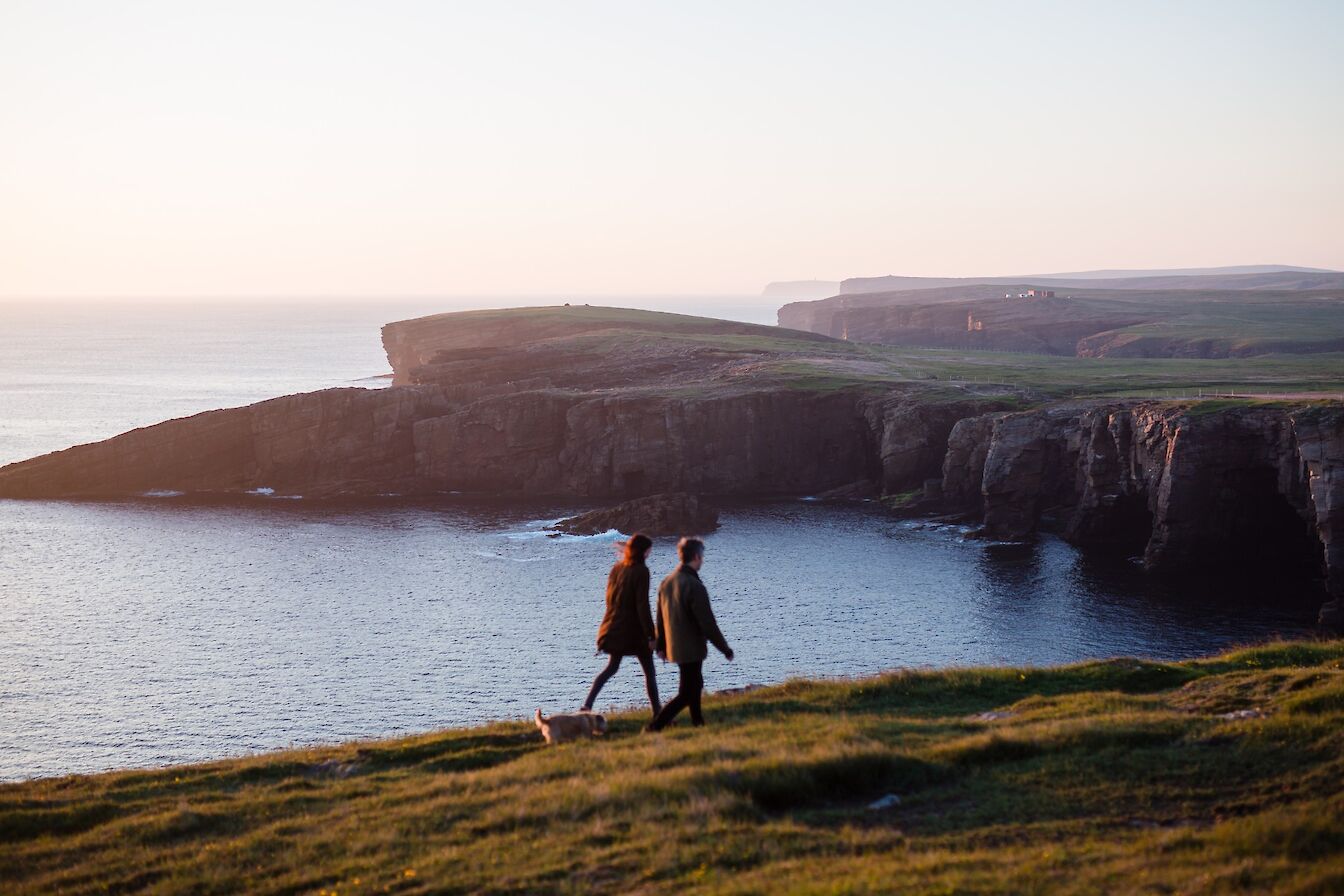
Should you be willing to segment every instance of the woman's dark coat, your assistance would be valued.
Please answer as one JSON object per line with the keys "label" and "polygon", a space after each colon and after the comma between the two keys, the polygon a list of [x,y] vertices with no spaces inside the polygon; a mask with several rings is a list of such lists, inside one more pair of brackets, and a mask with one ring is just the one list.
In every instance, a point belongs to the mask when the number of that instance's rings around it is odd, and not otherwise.
{"label": "woman's dark coat", "polygon": [[655,632],[649,605],[650,575],[648,567],[641,563],[628,564],[618,561],[609,574],[606,592],[606,609],[597,637],[597,649],[614,656],[640,655],[650,652],[649,643]]}

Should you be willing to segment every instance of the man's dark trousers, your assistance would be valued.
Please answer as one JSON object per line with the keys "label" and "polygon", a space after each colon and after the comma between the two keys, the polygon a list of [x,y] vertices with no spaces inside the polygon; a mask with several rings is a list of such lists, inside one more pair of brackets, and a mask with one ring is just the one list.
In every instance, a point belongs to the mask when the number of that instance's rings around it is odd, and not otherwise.
{"label": "man's dark trousers", "polygon": [[689,708],[692,724],[696,726],[704,725],[704,721],[701,709],[701,700],[703,688],[702,662],[679,664],[680,675],[677,695],[665,705],[649,727],[655,730],[663,729],[684,708]]}

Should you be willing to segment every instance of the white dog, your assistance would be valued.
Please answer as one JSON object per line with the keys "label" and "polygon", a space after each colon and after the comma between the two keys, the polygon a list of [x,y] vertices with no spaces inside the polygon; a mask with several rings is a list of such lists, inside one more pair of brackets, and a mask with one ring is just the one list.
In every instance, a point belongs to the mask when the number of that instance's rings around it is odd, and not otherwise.
{"label": "white dog", "polygon": [[604,715],[587,712],[572,714],[560,714],[544,717],[539,707],[535,714],[535,721],[545,740],[549,744],[562,743],[582,737],[600,736],[606,733],[607,725]]}

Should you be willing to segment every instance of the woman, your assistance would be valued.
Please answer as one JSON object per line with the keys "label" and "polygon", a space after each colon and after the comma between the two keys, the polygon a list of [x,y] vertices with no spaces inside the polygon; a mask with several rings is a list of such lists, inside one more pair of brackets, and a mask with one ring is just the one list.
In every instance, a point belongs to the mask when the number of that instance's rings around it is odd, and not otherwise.
{"label": "woman", "polygon": [[623,657],[633,655],[639,660],[644,672],[647,692],[655,717],[661,709],[652,656],[655,631],[649,607],[650,574],[645,561],[653,543],[649,537],[636,533],[625,543],[622,557],[610,570],[606,591],[606,610],[597,635],[597,648],[609,655],[608,665],[596,676],[583,707],[584,711],[590,711],[601,689],[619,668]]}

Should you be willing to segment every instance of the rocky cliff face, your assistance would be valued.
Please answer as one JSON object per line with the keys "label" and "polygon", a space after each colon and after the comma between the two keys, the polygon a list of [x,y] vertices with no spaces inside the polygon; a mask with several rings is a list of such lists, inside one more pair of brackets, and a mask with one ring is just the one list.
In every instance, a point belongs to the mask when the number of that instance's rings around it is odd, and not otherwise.
{"label": "rocky cliff face", "polygon": [[[966,412],[901,405],[899,398],[879,399],[871,383],[821,387],[807,373],[818,354],[841,342],[747,324],[587,307],[446,315],[388,326],[383,333],[399,384],[387,390],[328,390],[175,420],[0,469],[0,496],[112,498],[158,491],[237,493],[258,489],[309,496],[474,492],[563,496],[630,497],[673,491],[742,495],[812,494],[865,479],[902,484],[935,473],[948,427]],[[833,377],[823,354],[816,375]],[[794,379],[775,375],[782,364]]]}
{"label": "rocky cliff face", "polygon": [[691,398],[644,394],[589,397],[549,391],[498,397],[472,403],[457,412],[421,421],[414,427],[416,466],[425,489],[592,496],[632,496],[671,491],[748,495],[801,494],[830,488],[875,474],[877,450],[855,394],[844,392],[815,394],[787,389]]}
{"label": "rocky cliff face", "polygon": [[944,468],[944,495],[965,505],[979,505],[987,532],[995,537],[1020,538],[1032,533],[1047,515],[1056,519],[1065,536],[1074,543],[1120,545],[1141,549],[1148,568],[1182,568],[1216,561],[1235,551],[1324,565],[1332,594],[1344,592],[1344,408],[1315,406],[1299,408],[1248,406],[1213,410],[1159,403],[1093,403],[986,416],[958,423],[950,437]]}
{"label": "rocky cliff face", "polygon": [[407,489],[415,480],[412,426],[416,420],[447,410],[436,389],[409,388],[384,390],[336,389],[283,397],[239,408],[207,412],[138,429],[102,442],[79,446],[0,468],[0,496],[22,498],[117,498],[157,491],[239,493],[257,489],[315,497],[338,494],[372,494]]}

